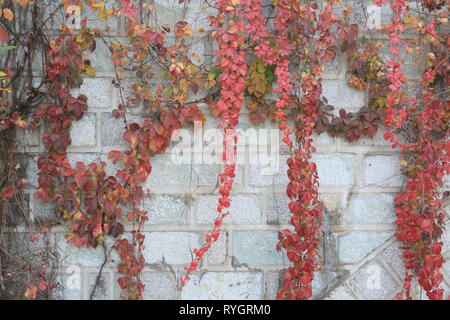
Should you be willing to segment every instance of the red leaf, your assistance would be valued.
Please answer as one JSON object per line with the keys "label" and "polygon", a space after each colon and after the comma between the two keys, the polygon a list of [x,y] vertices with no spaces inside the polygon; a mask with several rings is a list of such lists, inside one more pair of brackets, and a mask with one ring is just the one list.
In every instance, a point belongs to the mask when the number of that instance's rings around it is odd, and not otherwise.
{"label": "red leaf", "polygon": [[3,42],[8,42],[9,40],[9,36],[7,32],[2,28],[0,28],[0,41]]}

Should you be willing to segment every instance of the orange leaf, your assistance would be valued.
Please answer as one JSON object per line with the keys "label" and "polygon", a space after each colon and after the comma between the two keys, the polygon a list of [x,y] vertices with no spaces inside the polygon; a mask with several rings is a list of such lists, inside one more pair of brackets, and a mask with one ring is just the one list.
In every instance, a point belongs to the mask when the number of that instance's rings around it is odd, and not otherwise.
{"label": "orange leaf", "polygon": [[10,9],[6,8],[4,10],[3,8],[3,13],[5,18],[10,21],[13,20],[14,16],[14,14]]}

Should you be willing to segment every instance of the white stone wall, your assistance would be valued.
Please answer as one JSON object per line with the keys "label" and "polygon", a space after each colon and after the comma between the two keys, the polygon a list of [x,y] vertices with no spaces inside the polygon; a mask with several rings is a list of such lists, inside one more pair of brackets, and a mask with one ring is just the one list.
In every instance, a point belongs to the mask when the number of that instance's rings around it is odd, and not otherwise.
{"label": "white stone wall", "polygon": [[[145,256],[147,264],[142,278],[146,286],[144,299],[273,299],[278,287],[279,272],[290,263],[285,256],[275,250],[278,230],[289,226],[290,213],[287,207],[285,164],[287,153],[282,148],[280,174],[265,177],[258,166],[247,164],[239,165],[232,197],[231,215],[226,218],[222,236],[206,256],[199,271],[182,291],[177,291],[176,278],[183,274],[183,266],[190,262],[192,250],[200,246],[204,234],[210,230],[216,213],[217,194],[217,176],[220,171],[220,165],[175,165],[171,162],[170,149],[164,154],[156,156],[153,160],[153,171],[146,185],[152,192],[152,198],[144,200],[144,207],[149,213],[149,223],[145,226],[146,242]],[[381,130],[373,140],[365,138],[353,143],[324,134],[315,138],[318,153],[314,156],[320,177],[320,196],[325,205],[322,252],[325,262],[323,270],[317,273],[314,283],[315,299],[391,299],[401,288],[403,271],[398,244],[393,237],[395,216],[392,201],[395,193],[403,183],[398,152],[385,142]],[[124,123],[113,118],[111,112],[119,104],[118,93],[111,83],[113,75],[107,49],[99,42],[92,61],[97,73],[96,79],[86,79],[79,92],[89,97],[89,111],[71,130],[73,144],[70,148],[70,160],[88,163],[99,158],[106,161],[108,151],[124,148],[121,138]],[[63,226],[53,229],[55,243],[61,255],[60,297],[66,299],[88,299],[103,257],[102,249],[77,249],[65,243]],[[328,65],[324,78],[324,96],[338,108],[354,111],[367,104],[367,93],[347,86],[345,59],[339,58]],[[30,184],[30,204],[35,217],[51,219],[52,215],[51,205],[44,204],[33,195],[37,180],[36,158],[43,149],[37,132],[26,134],[28,160],[25,168]],[[117,255],[112,251],[95,298],[100,299],[117,299],[120,294],[116,271]],[[158,0],[157,5],[161,17],[173,24],[175,15],[182,15],[182,9]],[[213,46],[205,33],[197,33],[196,49],[209,55]],[[188,19],[206,27],[208,12],[202,13],[200,18],[193,14],[200,11],[195,8],[189,8]],[[137,121],[141,118],[141,110],[138,106],[130,110],[132,120]],[[450,286],[450,263],[446,262],[444,287]],[[244,109],[241,126],[245,129],[251,126]],[[205,128],[216,127],[217,120],[207,117]],[[407,65],[409,73],[417,77],[416,65]],[[449,233],[446,237],[446,258],[450,258]],[[108,174],[114,174],[116,168],[109,163]],[[273,124],[266,123],[257,128],[274,128]],[[80,285],[73,279],[80,274]],[[203,110],[208,114],[208,108],[204,105]],[[121,28],[120,22],[114,25]]]}

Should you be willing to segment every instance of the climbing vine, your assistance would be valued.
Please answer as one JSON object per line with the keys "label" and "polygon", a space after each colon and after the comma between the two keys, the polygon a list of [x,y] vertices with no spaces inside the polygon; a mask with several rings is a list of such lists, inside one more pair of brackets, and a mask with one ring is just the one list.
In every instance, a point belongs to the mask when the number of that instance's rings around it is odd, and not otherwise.
{"label": "climbing vine", "polygon": [[[209,66],[189,45],[195,33],[205,33],[204,27],[196,30],[183,19],[171,25],[157,21],[153,1],[122,0],[111,6],[103,1],[61,0],[56,10],[45,19],[41,2],[28,0],[0,0],[0,40],[7,55],[0,72],[1,131],[2,145],[13,145],[18,130],[41,128],[44,151],[37,160],[38,178],[37,197],[54,205],[59,222],[67,227],[66,241],[76,247],[103,247],[107,259],[106,236],[116,239],[111,249],[116,250],[120,259],[117,266],[123,299],[142,299],[144,288],[140,275],[145,265],[143,252],[146,245],[144,227],[149,218],[142,206],[143,199],[152,193],[143,187],[152,172],[152,157],[166,150],[175,131],[194,122],[202,124],[205,119],[199,104],[207,103],[213,115],[220,119],[224,135],[222,156],[223,168],[219,176],[217,213],[213,229],[205,235],[203,247],[193,250],[193,259],[180,279],[182,288],[201,265],[204,255],[219,238],[232,201],[231,195],[236,174],[237,130],[244,105],[248,106],[250,121],[255,124],[269,120],[277,123],[289,152],[287,193],[292,227],[279,232],[277,250],[285,251],[291,264],[283,273],[278,299],[309,299],[313,295],[312,282],[322,263],[320,252],[323,206],[319,199],[319,178],[314,161],[313,134],[341,135],[351,143],[365,137],[374,137],[381,125],[386,127],[385,139],[403,152],[402,165],[407,176],[406,185],[396,196],[394,203],[397,214],[397,239],[402,243],[403,259],[407,270],[403,292],[396,297],[410,299],[412,282],[415,277],[430,299],[443,299],[441,268],[443,264],[441,235],[444,231],[444,214],[441,201],[444,176],[449,173],[449,129],[450,105],[448,99],[448,15],[444,1],[432,0],[422,1],[416,6],[402,0],[389,1],[394,19],[377,32],[386,36],[392,58],[385,61],[380,56],[386,44],[351,21],[352,7],[363,3],[357,1],[338,10],[339,0],[316,1],[276,0],[267,4],[261,0],[217,0],[214,5],[215,14],[210,16],[211,38],[217,43],[213,66]],[[82,119],[90,103],[86,96],[74,94],[86,78],[97,74],[90,57],[101,41],[108,48],[115,74],[113,84],[121,99],[111,115],[123,122],[125,149],[109,151],[108,158],[117,169],[113,176],[107,175],[107,161],[71,164],[67,153],[71,143],[70,131],[73,123]],[[355,112],[335,111],[322,94],[322,77],[327,63],[331,63],[341,54],[347,61],[348,85],[355,89],[368,91],[368,105]],[[76,29],[65,23],[58,25],[56,37],[43,28],[61,11],[65,19],[73,6],[94,12],[99,21],[121,18],[127,34],[115,34],[108,28],[101,30],[84,18]],[[0,186],[1,205],[12,200],[23,205],[22,193],[26,183],[14,171],[16,150],[4,147],[2,153],[3,179]],[[48,297],[57,286],[53,274],[47,274],[47,255],[39,267],[29,272],[22,284],[22,296],[33,299]],[[425,52],[426,67],[419,82],[411,85],[404,73],[404,54]],[[27,219],[30,243],[45,240],[49,228]],[[33,52],[38,51],[36,43],[40,43],[43,58],[41,83],[36,87],[33,76]],[[34,16],[32,28],[25,33],[16,31],[11,22],[22,12]],[[3,265],[8,252],[0,254],[0,284],[3,292],[8,271]],[[132,122],[129,112],[137,106],[142,106],[144,115],[140,122]],[[25,49],[25,59],[14,66],[18,48]],[[2,249],[4,237],[5,213],[0,211]],[[411,86],[419,87],[417,95],[407,93]],[[377,6],[387,4],[387,0],[375,0]],[[180,0],[179,5],[189,6],[191,1]]]}

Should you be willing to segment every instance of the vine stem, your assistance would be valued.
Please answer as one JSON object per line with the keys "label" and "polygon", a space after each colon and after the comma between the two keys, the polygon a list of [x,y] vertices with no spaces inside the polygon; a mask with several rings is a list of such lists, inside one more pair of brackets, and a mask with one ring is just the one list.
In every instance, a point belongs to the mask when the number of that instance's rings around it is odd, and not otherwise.
{"label": "vine stem", "polygon": [[104,256],[104,260],[100,268],[97,276],[96,281],[90,295],[89,299],[92,301],[102,276],[103,270],[105,266],[112,251],[113,247],[112,246],[107,254],[107,250],[105,242],[103,242],[102,245]]}

